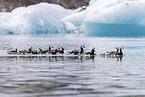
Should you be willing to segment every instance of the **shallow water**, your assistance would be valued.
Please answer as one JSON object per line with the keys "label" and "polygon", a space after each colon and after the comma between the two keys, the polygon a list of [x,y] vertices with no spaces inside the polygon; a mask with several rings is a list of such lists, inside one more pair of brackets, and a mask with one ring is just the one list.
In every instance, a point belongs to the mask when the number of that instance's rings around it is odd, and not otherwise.
{"label": "shallow water", "polygon": [[[0,36],[0,63],[1,61],[0,69],[0,95],[6,97],[74,97],[72,96],[79,97],[104,97],[125,96],[129,97],[130,96],[145,96],[145,73],[144,75],[145,69],[145,38],[137,39],[139,38],[106,38],[90,37],[86,37],[83,35],[69,35],[52,35],[24,36],[16,35],[4,36]],[[66,53],[68,50],[79,49],[81,45],[85,45],[85,51],[90,51],[93,46],[96,48],[96,53],[98,54],[103,53],[107,51],[115,50],[116,46],[123,46],[124,48],[123,53],[124,51],[124,57],[116,57],[98,56],[100,55],[89,57],[91,56],[9,56],[6,51],[13,49],[18,48],[18,50],[27,49],[31,46],[36,50],[40,47],[43,49],[47,49],[49,45],[53,45],[55,48],[59,47],[64,46]]]}

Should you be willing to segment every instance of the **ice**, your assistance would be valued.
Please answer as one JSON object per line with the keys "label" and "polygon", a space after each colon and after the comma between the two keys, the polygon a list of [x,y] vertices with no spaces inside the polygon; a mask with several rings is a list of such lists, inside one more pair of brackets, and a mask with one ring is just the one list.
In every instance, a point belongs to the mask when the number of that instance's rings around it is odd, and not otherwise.
{"label": "ice", "polygon": [[62,7],[58,5],[45,3],[40,3],[40,4],[28,6],[29,7],[22,7],[14,9],[12,12],[7,12],[0,13],[0,34],[14,34],[12,33],[18,34],[22,33],[29,34],[48,34],[63,33],[67,33],[68,31],[66,28],[65,24],[58,20],[64,17],[73,13],[73,11],[71,10],[65,9]]}
{"label": "ice", "polygon": [[86,35],[93,36],[112,36],[123,37],[145,36],[145,11],[144,13],[145,5],[145,0],[91,0],[90,4],[85,11],[80,12],[63,18],[63,21],[68,21],[70,22],[77,27],[79,24],[79,26],[82,25],[84,26],[81,28],[85,33]]}
{"label": "ice", "polygon": [[144,13],[145,5],[145,0],[91,0],[89,6],[85,8],[87,9],[82,11],[65,9],[59,5],[46,3],[41,3],[36,5],[32,5],[27,7],[22,7],[15,9],[11,12],[1,12],[0,15],[0,34],[14,34],[12,33],[18,34],[22,33],[31,34],[47,34],[68,33],[84,33],[88,36],[96,36],[123,37],[145,36],[145,11]]}

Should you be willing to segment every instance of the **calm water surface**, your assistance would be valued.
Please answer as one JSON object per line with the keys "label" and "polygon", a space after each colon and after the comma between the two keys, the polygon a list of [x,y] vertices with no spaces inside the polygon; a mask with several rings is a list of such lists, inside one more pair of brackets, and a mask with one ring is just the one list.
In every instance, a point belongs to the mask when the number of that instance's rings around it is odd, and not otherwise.
{"label": "calm water surface", "polygon": [[[37,36],[29,36],[11,35],[9,36],[0,36],[0,95],[4,97],[75,97],[120,97],[145,96],[145,38],[106,38],[90,37],[86,37],[83,35],[53,35],[47,36],[43,35]],[[47,49],[49,45],[53,45],[55,48],[63,46],[65,47],[65,52],[69,51],[67,50],[79,49],[81,45],[85,45],[85,51],[90,51],[92,47],[96,47],[96,54],[105,53],[103,52],[115,50],[116,46],[123,46],[124,48],[123,53],[124,51],[125,56],[121,57],[114,57],[100,56],[98,55],[93,57],[85,56],[9,56],[6,51],[13,49],[18,48],[18,50],[27,49],[31,46],[36,50],[40,47],[43,49]]]}

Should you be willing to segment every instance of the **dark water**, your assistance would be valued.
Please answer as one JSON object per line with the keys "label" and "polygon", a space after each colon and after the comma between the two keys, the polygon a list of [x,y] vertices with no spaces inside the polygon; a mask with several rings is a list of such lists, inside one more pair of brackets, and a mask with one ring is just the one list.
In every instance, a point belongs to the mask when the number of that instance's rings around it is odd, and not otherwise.
{"label": "dark water", "polygon": [[[126,97],[139,96],[144,97],[145,95],[145,38],[140,39],[136,38],[104,38],[90,37],[86,37],[82,35],[53,35],[47,36],[43,35],[39,36],[27,36],[14,35],[10,36],[0,36],[0,64],[1,62],[0,69],[0,95],[4,97],[75,97],[105,97],[128,96]],[[124,48],[123,53],[124,51],[125,56],[121,57],[114,57],[100,56],[98,55],[93,57],[87,56],[9,56],[7,53],[8,50],[17,48],[20,50],[25,48],[29,48],[31,45],[36,51],[40,47],[43,49],[47,49],[49,45],[53,45],[55,48],[63,46],[65,47],[65,52],[69,51],[67,50],[79,49],[81,44],[86,46],[85,51],[90,51],[93,46],[96,48],[96,53],[98,54],[106,52],[106,51],[115,50],[116,46],[123,46]]]}

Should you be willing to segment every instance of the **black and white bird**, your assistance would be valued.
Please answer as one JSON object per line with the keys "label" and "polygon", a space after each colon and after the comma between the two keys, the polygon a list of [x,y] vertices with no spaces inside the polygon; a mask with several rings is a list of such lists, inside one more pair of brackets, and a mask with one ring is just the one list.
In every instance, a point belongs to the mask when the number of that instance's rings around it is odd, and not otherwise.
{"label": "black and white bird", "polygon": [[117,56],[119,55],[120,56],[124,55],[123,54],[122,48],[123,50],[124,48],[124,47],[120,47],[120,51],[119,51],[115,53],[112,54]]}
{"label": "black and white bird", "polygon": [[53,55],[57,54],[57,52],[58,48],[56,49],[54,50],[56,51],[49,51],[48,53]]}
{"label": "black and white bird", "polygon": [[81,45],[80,50],[75,50],[68,52],[68,54],[72,54],[76,55],[79,54],[83,54],[84,52],[84,50],[85,46]]}
{"label": "black and white bird", "polygon": [[6,53],[11,54],[17,54],[17,48],[14,50],[9,51]]}
{"label": "black and white bird", "polygon": [[84,54],[89,55],[97,55],[95,53],[95,49],[94,46],[90,52],[84,52]]}
{"label": "black and white bird", "polygon": [[64,52],[64,47],[61,47],[61,50],[60,47],[57,51],[58,53],[63,54]]}

